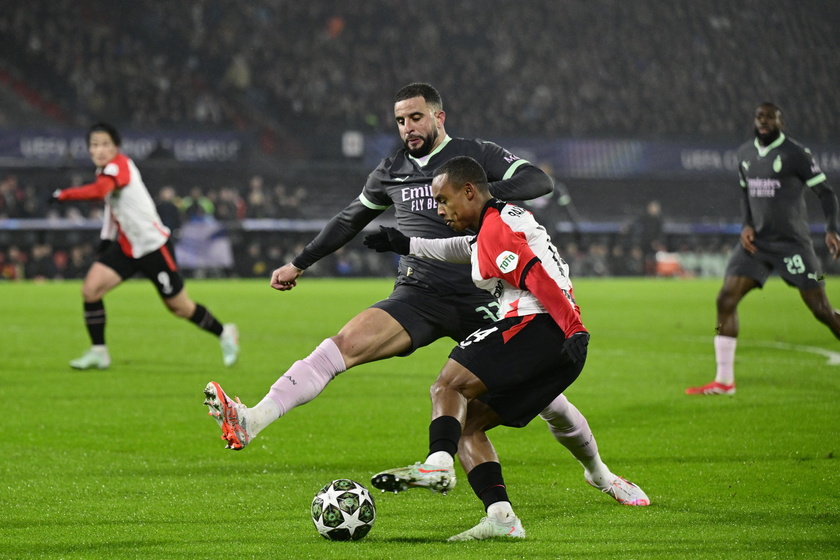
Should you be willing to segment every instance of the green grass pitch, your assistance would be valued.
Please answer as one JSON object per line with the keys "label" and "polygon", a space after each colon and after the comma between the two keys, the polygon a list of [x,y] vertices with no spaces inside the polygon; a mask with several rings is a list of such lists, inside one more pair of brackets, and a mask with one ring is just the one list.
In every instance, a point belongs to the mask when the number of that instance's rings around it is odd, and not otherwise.
{"label": "green grass pitch", "polygon": [[[251,406],[263,397],[275,379],[363,308],[389,294],[392,280],[304,280],[290,293],[277,293],[264,281],[190,281],[187,287],[192,297],[241,329],[241,361],[230,370],[223,367],[217,340],[168,314],[147,281],[131,281],[107,296],[108,338],[113,364],[108,371],[76,372],[66,363],[86,349],[78,282],[0,284],[0,396],[2,404],[0,463],[0,558],[182,559],[259,558],[460,559],[735,559],[840,558],[840,366],[827,363],[840,344],[806,309],[796,292],[775,279],[743,302],[736,368],[739,393],[733,397],[688,397],[684,387],[712,380],[714,301],[720,280],[576,280],[575,291],[593,340],[586,370],[566,394],[588,416],[603,458],[613,471],[643,486],[653,502],[648,508],[623,507],[583,483],[582,469],[537,420],[522,430],[499,428],[490,433],[501,456],[511,499],[529,535],[525,540],[446,544],[445,539],[477,523],[484,513],[459,468],[459,486],[446,497],[419,490],[396,495],[375,493],[378,519],[369,537],[357,542],[328,542],[317,534],[309,517],[310,500],[323,483],[349,477],[367,485],[374,472],[424,459],[427,446],[428,390],[453,343],[443,340],[410,356],[364,365],[339,376],[319,398],[278,420],[242,452],[225,451],[216,425],[202,404],[202,388],[212,379]],[[829,296],[840,306],[840,280],[828,280]]]}

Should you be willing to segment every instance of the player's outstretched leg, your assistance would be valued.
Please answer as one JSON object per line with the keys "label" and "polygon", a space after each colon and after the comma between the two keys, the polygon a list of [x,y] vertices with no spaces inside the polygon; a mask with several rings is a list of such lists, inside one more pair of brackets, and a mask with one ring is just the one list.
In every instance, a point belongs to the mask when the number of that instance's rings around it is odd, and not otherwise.
{"label": "player's outstretched leg", "polygon": [[215,419],[222,430],[221,438],[227,442],[226,448],[240,450],[250,443],[252,438],[247,429],[247,407],[238,400],[234,401],[228,397],[217,382],[209,382],[204,391],[205,397],[204,404],[209,407],[209,415]]}
{"label": "player's outstretched leg", "polygon": [[69,362],[69,364],[72,368],[80,370],[93,369],[107,369],[112,362],[106,347],[103,345],[97,345],[92,347],[82,356]]}
{"label": "player's outstretched leg", "polygon": [[219,340],[223,356],[223,361],[225,366],[229,367],[235,364],[238,358],[239,350],[239,334],[237,326],[234,324],[225,324]]}
{"label": "player's outstretched leg", "polygon": [[445,467],[417,462],[411,466],[386,470],[374,475],[371,480],[372,485],[384,492],[388,491],[396,493],[412,488],[427,488],[435,492],[446,493],[455,487],[456,479],[454,467]]}
{"label": "player's outstretched leg", "polygon": [[477,525],[468,530],[453,536],[447,540],[451,542],[458,541],[480,540],[498,537],[503,537],[524,538],[526,535],[525,531],[519,518],[514,515],[504,521],[499,520],[493,516],[484,517]]}
{"label": "player's outstretched leg", "polygon": [[560,394],[539,414],[547,423],[550,431],[556,440],[569,450],[584,468],[584,478],[587,483],[616,499],[621,505],[644,506],[650,505],[650,501],[644,492],[636,485],[612,473],[605,463],[601,460],[597,442],[586,418],[564,395]]}
{"label": "player's outstretched leg", "polygon": [[643,490],[636,485],[617,475],[608,485],[599,485],[585,477],[587,483],[598,489],[602,492],[611,496],[622,505],[637,506],[646,506],[650,505],[650,500]]}

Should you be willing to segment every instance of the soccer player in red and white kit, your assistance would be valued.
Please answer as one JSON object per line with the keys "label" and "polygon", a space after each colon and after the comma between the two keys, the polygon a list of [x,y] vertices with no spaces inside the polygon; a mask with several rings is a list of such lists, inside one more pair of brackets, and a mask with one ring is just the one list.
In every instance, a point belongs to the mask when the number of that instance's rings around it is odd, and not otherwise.
{"label": "soccer player in red and white kit", "polygon": [[86,275],[82,289],[85,322],[92,344],[91,348],[81,357],[70,362],[74,369],[109,368],[111,361],[105,342],[106,313],[103,301],[105,294],[139,271],[153,282],[167,308],[174,314],[219,337],[224,364],[231,367],[236,361],[239,353],[238,332],[234,324],[222,325],[208,309],[190,299],[184,287],[183,279],[178,271],[169,231],[162,223],[152,199],[134,162],[120,151],[121,137],[117,129],[108,123],[97,123],[88,129],[87,140],[90,157],[97,168],[95,182],[54,192],[53,197],[59,201],[82,200],[105,200],[105,210],[101,236],[103,241],[97,258]]}
{"label": "soccer player in red and white kit", "polygon": [[[451,159],[436,170],[431,189],[441,217],[454,231],[477,230],[476,236],[461,236],[442,239],[410,238],[392,228],[381,228],[380,233],[369,235],[364,242],[371,248],[442,261],[471,263],[472,281],[498,298],[501,319],[470,334],[454,348],[431,389],[432,419],[429,430],[429,452],[425,462],[381,472],[372,478],[372,484],[379,489],[398,492],[415,486],[446,492],[455,486],[454,455],[458,454],[471,487],[484,505],[488,515],[476,526],[449,539],[453,541],[481,539],[501,536],[525,537],[524,530],[509,501],[498,457],[485,432],[499,425],[524,428],[535,416],[550,414],[550,406],[581,373],[586,359],[589,335],[582,323],[566,265],[543,227],[537,223],[530,212],[492,197],[485,172],[475,159],[465,156]],[[622,479],[636,491],[636,505],[649,505],[649,498],[637,487]]]}
{"label": "soccer player in red and white kit", "polygon": [[835,261],[840,253],[840,219],[838,215],[838,200],[810,151],[783,133],[784,124],[781,111],[775,104],[765,102],[756,108],[754,115],[755,139],[742,145],[737,153],[742,191],[743,223],[739,245],[735,248],[726,268],[724,281],[716,300],[717,324],[714,345],[716,357],[716,372],[714,381],[701,386],[687,388],[685,392],[690,395],[731,395],[735,393],[734,366],[736,344],[739,331],[737,305],[753,289],[762,287],[774,269],[787,284],[798,289],[803,300],[816,319],[826,325],[835,337],[840,338],[840,313],[832,307],[825,291],[821,264],[815,252],[810,233],[804,193],[809,190],[818,197],[826,219],[825,242]]}

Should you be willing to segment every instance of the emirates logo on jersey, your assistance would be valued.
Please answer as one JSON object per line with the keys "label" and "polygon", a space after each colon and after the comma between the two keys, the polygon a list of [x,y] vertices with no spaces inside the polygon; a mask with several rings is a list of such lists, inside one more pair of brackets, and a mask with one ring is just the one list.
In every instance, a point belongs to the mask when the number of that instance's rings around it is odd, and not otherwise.
{"label": "emirates logo on jersey", "polygon": [[496,264],[500,271],[505,274],[515,270],[518,263],[518,255],[509,251],[504,251],[496,257]]}

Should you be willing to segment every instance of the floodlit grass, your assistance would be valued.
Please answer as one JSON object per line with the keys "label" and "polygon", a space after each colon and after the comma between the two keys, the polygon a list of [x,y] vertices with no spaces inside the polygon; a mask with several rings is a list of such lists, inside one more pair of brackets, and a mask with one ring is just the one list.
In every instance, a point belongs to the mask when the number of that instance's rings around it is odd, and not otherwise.
{"label": "floodlit grass", "polygon": [[[86,349],[78,282],[0,284],[0,396],[3,404],[0,452],[0,558],[196,558],[527,559],[840,558],[840,478],[836,456],[840,450],[840,366],[831,366],[822,351],[840,351],[836,338],[812,318],[796,293],[776,278],[742,304],[736,397],[688,397],[683,388],[713,379],[714,299],[720,280],[576,280],[575,292],[593,336],[588,367],[566,394],[588,417],[603,457],[612,470],[643,486],[654,504],[647,508],[622,507],[584,483],[580,466],[553,440],[539,418],[522,430],[500,428],[490,433],[502,459],[511,499],[529,535],[524,541],[446,543],[444,539],[477,523],[484,513],[464,477],[448,497],[417,490],[398,495],[376,493],[378,516],[372,533],[360,542],[333,543],[320,538],[308,517],[311,498],[325,482],[350,477],[369,486],[371,473],[425,458],[429,411],[428,390],[453,343],[443,340],[410,356],[361,366],[339,376],[320,397],[270,426],[243,452],[227,451],[202,402],[204,384],[213,379],[251,405],[263,397],[275,379],[360,310],[390,293],[392,280],[304,280],[292,293],[273,292],[264,281],[190,281],[188,291],[222,320],[236,322],[241,329],[242,359],[234,368],[224,369],[216,340],[166,312],[148,282],[131,281],[106,297],[111,369],[76,373],[66,363]],[[840,306],[840,280],[830,279],[829,296]]]}

